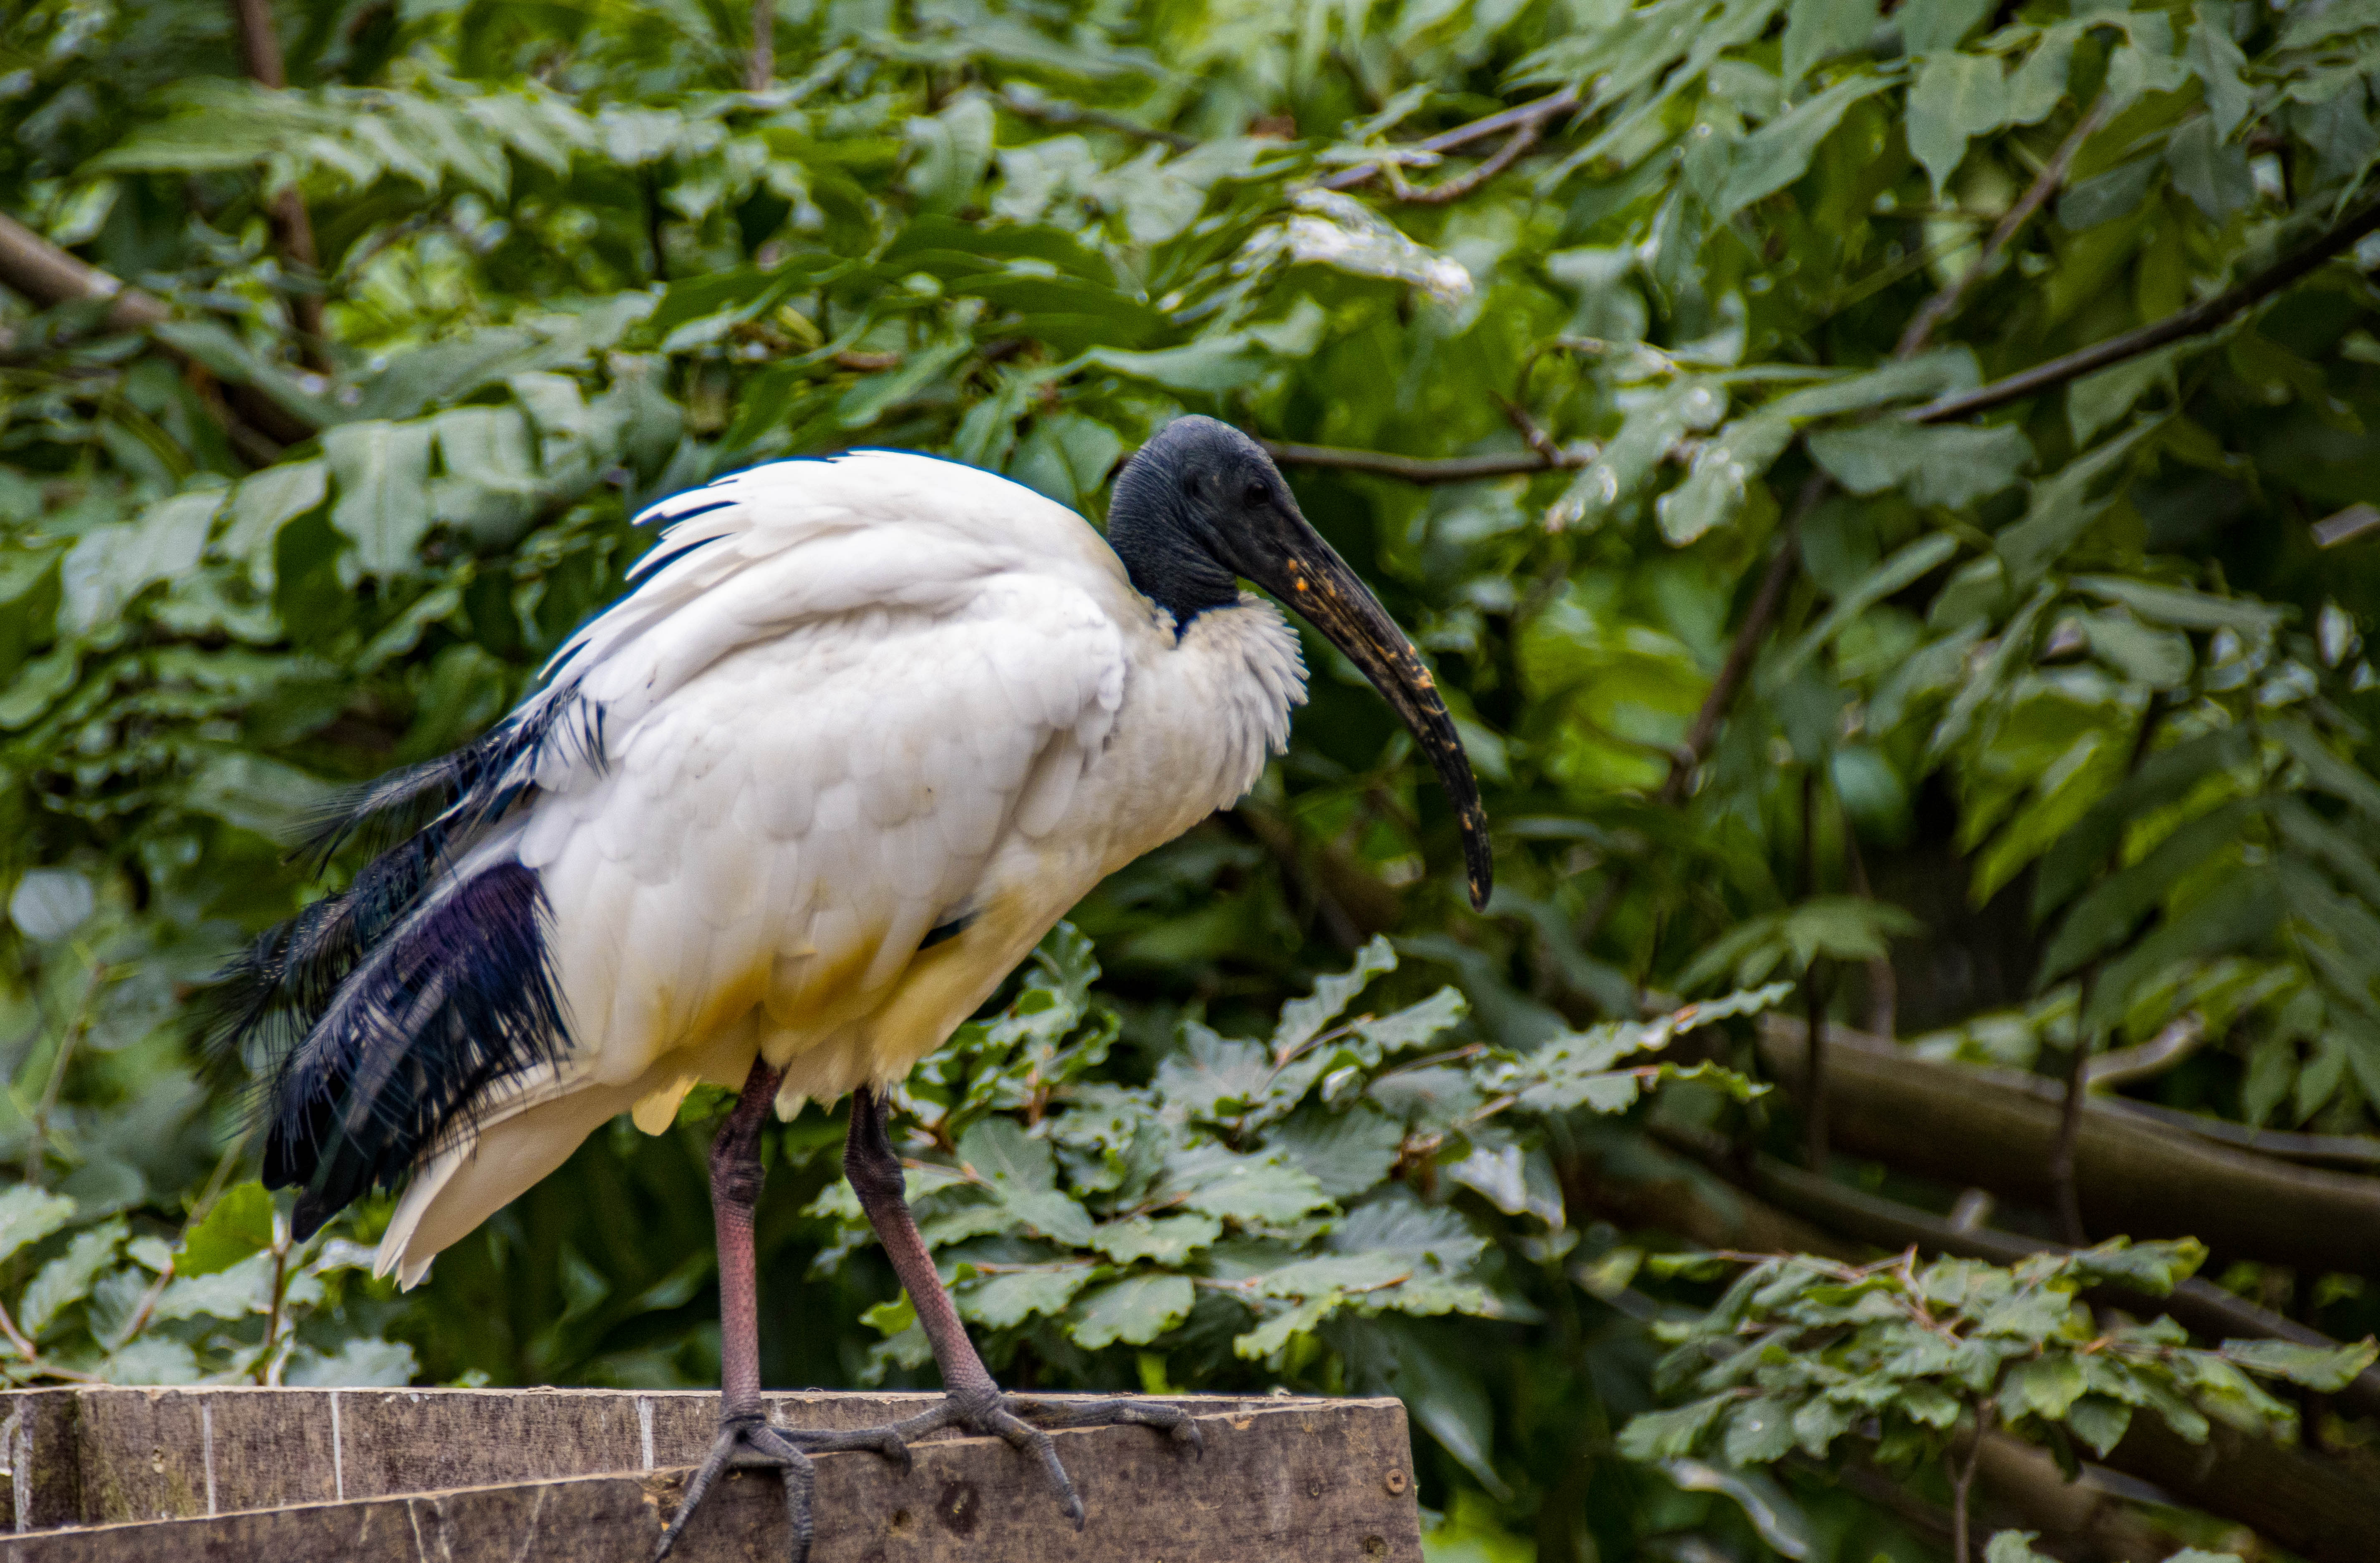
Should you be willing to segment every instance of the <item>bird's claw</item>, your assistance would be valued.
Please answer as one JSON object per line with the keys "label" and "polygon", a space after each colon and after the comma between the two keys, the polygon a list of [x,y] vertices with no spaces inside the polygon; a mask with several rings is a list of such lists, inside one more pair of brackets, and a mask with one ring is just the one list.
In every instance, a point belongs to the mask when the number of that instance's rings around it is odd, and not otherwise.
{"label": "bird's claw", "polygon": [[757,1410],[723,1417],[710,1450],[693,1474],[655,1552],[655,1563],[668,1557],[684,1529],[722,1473],[733,1470],[774,1470],[783,1479],[790,1532],[789,1563],[807,1563],[814,1534],[812,1509],[815,1471],[808,1455],[851,1449],[872,1449],[907,1472],[911,1460],[905,1444],[889,1427],[845,1433],[783,1428],[768,1422],[765,1413]]}
{"label": "bird's claw", "polygon": [[878,1431],[892,1433],[904,1442],[949,1426],[1000,1439],[1038,1463],[1069,1520],[1078,1531],[1086,1524],[1085,1506],[1045,1427],[1080,1427],[1116,1424],[1145,1425],[1202,1456],[1204,1439],[1195,1421],[1180,1408],[1122,1399],[1079,1402],[1045,1400],[1004,1395],[995,1389],[953,1392],[932,1409]]}

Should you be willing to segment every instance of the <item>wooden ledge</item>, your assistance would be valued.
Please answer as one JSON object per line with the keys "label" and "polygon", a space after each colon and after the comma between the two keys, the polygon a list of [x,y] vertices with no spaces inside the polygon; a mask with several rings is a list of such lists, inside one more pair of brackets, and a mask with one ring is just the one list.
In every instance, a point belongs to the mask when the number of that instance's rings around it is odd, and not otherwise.
{"label": "wooden ledge", "polygon": [[[560,1558],[645,1563],[713,1430],[718,1397],[700,1392],[192,1388],[21,1390],[0,1398],[0,1441],[10,1476],[0,1515],[0,1561],[31,1563],[193,1563],[200,1558],[472,1563]],[[1417,1563],[1421,1557],[1404,1412],[1398,1400],[1166,1397],[1196,1416],[1206,1439],[1202,1457],[1134,1425],[1053,1432],[1088,1510],[1082,1533],[1066,1522],[1038,1472],[999,1440],[942,1436],[917,1444],[907,1475],[869,1452],[817,1456],[815,1563],[1059,1563],[1121,1558],[1172,1563],[1273,1558]],[[725,1480],[676,1549],[686,1563],[785,1557],[787,1521],[775,1476],[742,1472]],[[787,1394],[768,1397],[773,1419],[789,1425],[849,1429],[921,1411],[935,1395]]]}

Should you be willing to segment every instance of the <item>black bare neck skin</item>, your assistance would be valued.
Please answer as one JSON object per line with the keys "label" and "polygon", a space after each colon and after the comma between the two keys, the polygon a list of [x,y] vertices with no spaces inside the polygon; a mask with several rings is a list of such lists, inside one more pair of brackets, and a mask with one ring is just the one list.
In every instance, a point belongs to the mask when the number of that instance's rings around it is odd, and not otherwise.
{"label": "black bare neck skin", "polygon": [[1181,487],[1183,476],[1167,452],[1151,447],[1137,454],[1118,478],[1108,515],[1107,539],[1137,590],[1170,612],[1180,633],[1203,611],[1236,604],[1239,596],[1236,574],[1218,558],[1197,532]]}

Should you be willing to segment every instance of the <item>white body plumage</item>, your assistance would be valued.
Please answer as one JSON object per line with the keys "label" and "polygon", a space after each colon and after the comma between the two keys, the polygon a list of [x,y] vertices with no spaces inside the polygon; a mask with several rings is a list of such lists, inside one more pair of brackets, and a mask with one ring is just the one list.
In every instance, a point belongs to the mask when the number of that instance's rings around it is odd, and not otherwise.
{"label": "white body plumage", "polygon": [[658,1133],[697,1081],[739,1085],[757,1054],[783,1071],[779,1113],[900,1077],[973,1012],[1064,912],[1106,875],[1239,797],[1284,743],[1305,676],[1294,633],[1260,598],[1199,613],[1178,637],[1171,615],[1136,591],[1107,542],[1076,515],[1017,484],[963,466],[907,454],[868,452],[760,466],[666,502],[647,515],[668,528],[633,591],[574,636],[533,702],[577,701],[556,732],[600,730],[600,743],[547,742],[530,757],[536,792],[458,864],[449,882],[509,858],[536,870],[551,908],[550,946],[568,1034],[560,1065],[515,1076],[466,1105],[459,1131],[419,1164],[379,1251],[380,1269],[416,1284],[433,1256],[552,1170],[597,1126],[624,1110]]}

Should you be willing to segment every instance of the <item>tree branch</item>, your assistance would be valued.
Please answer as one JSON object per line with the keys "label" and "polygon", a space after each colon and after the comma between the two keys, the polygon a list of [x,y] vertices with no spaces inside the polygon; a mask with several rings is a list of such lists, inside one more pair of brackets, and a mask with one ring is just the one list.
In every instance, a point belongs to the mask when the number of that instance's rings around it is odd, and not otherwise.
{"label": "tree branch", "polygon": [[[1400,193],[1401,199],[1434,201],[1451,200],[1499,172],[1535,144],[1548,121],[1582,105],[1579,91],[1572,86],[1542,99],[1489,115],[1402,147],[1399,151],[1440,153],[1490,137],[1510,133],[1510,139],[1479,170],[1420,191]],[[1320,182],[1324,189],[1343,190],[1357,188],[1382,175],[1389,165],[1384,162],[1368,162],[1354,165]],[[1455,185],[1463,186],[1445,194],[1434,193]]]}
{"label": "tree branch", "polygon": [[[110,330],[150,332],[173,321],[173,311],[162,301],[81,260],[6,213],[0,212],[0,284],[42,308],[54,309],[79,302],[111,300],[103,320]],[[313,430],[254,386],[227,383],[225,397],[238,417],[229,420],[230,432],[244,453],[261,465],[276,458],[279,447],[311,437]],[[168,342],[158,345],[193,369],[204,370]]]}
{"label": "tree branch", "polygon": [[[277,248],[285,264],[298,275],[298,285],[285,294],[303,357],[310,366],[322,371],[329,369],[322,298],[313,285],[319,276],[318,253],[303,193],[294,182],[270,198],[269,212]],[[285,66],[268,0],[232,0],[244,63],[250,79],[271,91],[286,88]]]}
{"label": "tree branch", "polygon": [[1551,457],[1539,453],[1422,459],[1370,450],[1258,441],[1280,465],[1356,471],[1394,478],[1423,485],[1469,481],[1586,466],[1593,459],[1592,452],[1564,451]]}
{"label": "tree branch", "polygon": [[2104,93],[2065,139],[2020,200],[2002,216],[1974,262],[1925,303],[1911,320],[1894,351],[1895,358],[1907,358],[1923,350],[1936,328],[1960,308],[1968,293],[1995,269],[2012,238],[2063,183],[2082,144],[2102,127],[2114,108],[2114,98]]}
{"label": "tree branch", "polygon": [[[2323,1272],[2380,1276],[2380,1180],[2277,1160],[2180,1132],[2107,1100],[2085,1095],[2075,1137],[2078,1195],[2091,1230],[2142,1238],[2195,1236],[2219,1254]],[[1837,1148],[1960,1186],[1978,1186],[2008,1199],[2045,1207],[2055,1195],[2048,1167],[2063,1099],[2058,1083],[2029,1075],[1925,1060],[1835,1023],[1829,1026],[1828,1092],[1835,1106]],[[1803,1036],[1799,1022],[1772,1017],[1760,1027],[1759,1054],[1769,1076],[1798,1094]]]}
{"label": "tree branch", "polygon": [[1198,145],[1196,138],[1165,129],[1150,127],[1120,116],[1029,94],[1013,86],[1002,96],[1002,105],[1020,117],[1058,127],[1087,126],[1168,146],[1178,151],[1187,151]]}
{"label": "tree branch", "polygon": [[1906,416],[1915,422],[1928,425],[1979,413],[2052,389],[2101,369],[2215,329],[2285,288],[2380,228],[2380,201],[2374,201],[2338,228],[2230,289],[2161,321],[1971,391],[1941,397]]}
{"label": "tree branch", "polygon": [[773,83],[775,73],[773,41],[774,0],[753,0],[751,21],[751,48],[747,57],[745,79],[746,91],[756,93],[766,91]]}

